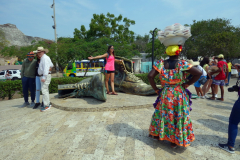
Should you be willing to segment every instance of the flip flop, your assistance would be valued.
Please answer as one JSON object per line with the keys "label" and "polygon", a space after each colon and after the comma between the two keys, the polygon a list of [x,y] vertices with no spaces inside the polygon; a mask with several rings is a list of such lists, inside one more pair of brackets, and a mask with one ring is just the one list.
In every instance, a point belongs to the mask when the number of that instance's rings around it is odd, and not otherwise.
{"label": "flip flop", "polygon": [[111,95],[118,95],[116,92],[112,92]]}
{"label": "flip flop", "polygon": [[109,91],[105,94],[111,94],[111,92]]}

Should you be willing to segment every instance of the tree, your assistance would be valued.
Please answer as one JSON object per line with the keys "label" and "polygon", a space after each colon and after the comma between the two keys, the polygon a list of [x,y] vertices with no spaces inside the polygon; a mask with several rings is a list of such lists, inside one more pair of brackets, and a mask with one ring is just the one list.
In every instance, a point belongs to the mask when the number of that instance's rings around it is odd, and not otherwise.
{"label": "tree", "polygon": [[147,49],[147,45],[150,41],[150,39],[149,35],[143,35],[145,36],[137,35],[134,42],[132,44],[134,49],[135,49],[140,52],[145,53]]}
{"label": "tree", "polygon": [[127,18],[123,18],[121,14],[117,17],[114,16],[114,14],[107,13],[107,15],[102,14],[98,15],[99,14],[93,14],[93,19],[92,17],[91,22],[89,25],[90,29],[86,30],[85,26],[81,24],[81,27],[79,31],[76,27],[74,30],[74,40],[84,39],[90,41],[92,41],[102,37],[106,37],[109,38],[114,41],[121,43],[132,43],[134,40],[134,32],[130,30],[129,29],[130,26],[135,24],[135,21]]}
{"label": "tree", "polygon": [[[158,59],[165,58],[168,56],[165,53],[166,47],[162,44],[161,43],[158,39],[158,37],[157,32],[161,30],[157,29],[154,33],[154,38],[155,36],[154,41],[154,59]],[[150,38],[150,40],[148,44],[147,43],[147,47],[146,52],[149,53],[147,57],[151,57],[152,55],[152,38]],[[152,34],[153,31],[151,30],[148,32]]]}
{"label": "tree", "polygon": [[199,56],[215,56],[220,54],[224,54],[226,58],[227,57],[232,57],[239,53],[239,36],[237,36],[236,32],[239,32],[239,29],[231,25],[231,21],[227,19],[216,18],[216,19],[197,21],[194,20],[192,26],[191,24],[191,29],[192,37],[188,38],[190,39],[186,41],[183,51],[183,54],[189,58],[191,58]]}

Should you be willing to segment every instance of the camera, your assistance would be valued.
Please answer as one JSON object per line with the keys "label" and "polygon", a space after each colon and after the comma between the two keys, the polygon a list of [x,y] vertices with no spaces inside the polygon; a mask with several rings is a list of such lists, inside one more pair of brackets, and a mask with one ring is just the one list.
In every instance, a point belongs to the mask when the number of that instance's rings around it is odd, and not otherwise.
{"label": "camera", "polygon": [[233,86],[229,88],[228,87],[228,92],[235,92],[233,91],[238,92],[240,88],[239,87],[239,80],[235,83],[237,84]]}

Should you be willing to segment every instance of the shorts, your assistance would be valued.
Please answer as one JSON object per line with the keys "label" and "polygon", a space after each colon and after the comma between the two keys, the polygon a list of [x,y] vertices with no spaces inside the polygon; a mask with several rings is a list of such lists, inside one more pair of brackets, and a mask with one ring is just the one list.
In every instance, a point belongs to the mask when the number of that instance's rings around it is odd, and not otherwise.
{"label": "shorts", "polygon": [[105,73],[109,73],[107,74],[111,73],[115,73],[115,71],[111,71],[105,70]]}
{"label": "shorts", "polygon": [[202,84],[198,81],[203,77],[207,78],[205,77],[207,76],[202,76],[198,79],[199,80],[195,82],[194,85],[195,87],[199,88],[201,85]]}
{"label": "shorts", "polygon": [[225,80],[216,80],[214,78],[212,84],[219,85],[220,86],[224,86],[225,84]]}

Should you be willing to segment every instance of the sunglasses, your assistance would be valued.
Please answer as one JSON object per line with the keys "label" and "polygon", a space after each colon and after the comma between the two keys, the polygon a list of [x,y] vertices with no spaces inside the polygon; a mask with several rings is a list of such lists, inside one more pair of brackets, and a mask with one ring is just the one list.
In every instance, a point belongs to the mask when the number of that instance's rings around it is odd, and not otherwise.
{"label": "sunglasses", "polygon": [[28,56],[28,58],[34,58],[34,56]]}

